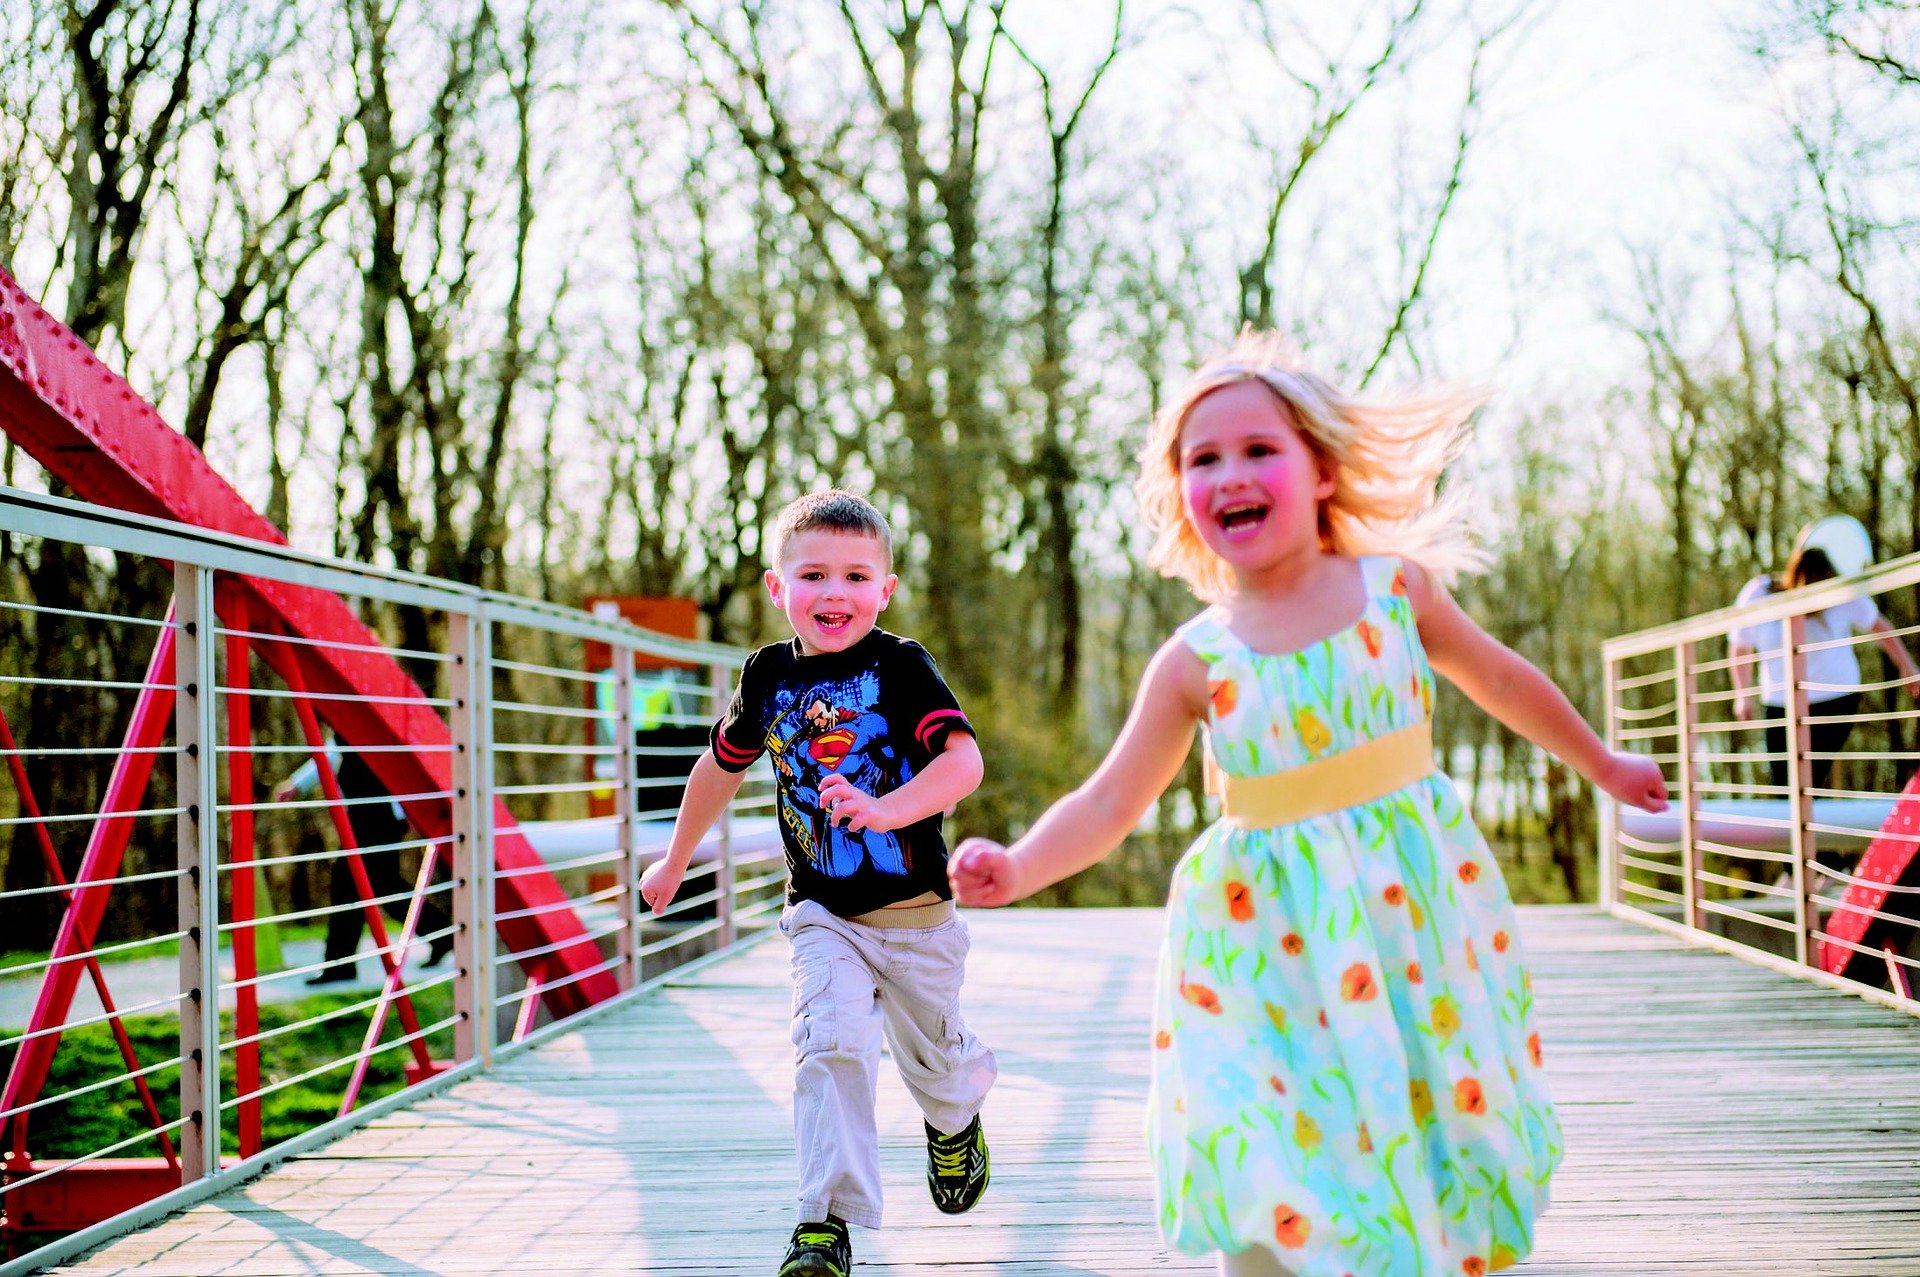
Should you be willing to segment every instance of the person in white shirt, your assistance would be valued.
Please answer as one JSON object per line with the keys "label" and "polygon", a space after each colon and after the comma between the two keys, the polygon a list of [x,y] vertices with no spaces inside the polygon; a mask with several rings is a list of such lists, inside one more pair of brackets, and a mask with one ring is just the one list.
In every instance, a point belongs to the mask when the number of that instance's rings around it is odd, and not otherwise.
{"label": "person in white shirt", "polygon": [[[1870,597],[1860,596],[1804,618],[1804,654],[1812,759],[1812,787],[1828,788],[1835,760],[1816,756],[1842,751],[1853,726],[1852,717],[1859,712],[1861,673],[1855,645],[1814,646],[1872,632],[1904,680],[1906,694],[1920,701],[1920,670]],[[1750,722],[1762,709],[1775,710],[1785,707],[1788,682],[1784,623],[1776,621],[1738,628],[1728,637],[1738,719]],[[1826,552],[1816,547],[1804,547],[1790,558],[1777,588],[1792,589],[1835,577],[1837,573]],[[1765,728],[1771,783],[1782,788],[1788,784],[1789,764],[1786,730],[1784,722]],[[1746,604],[1773,591],[1773,579],[1762,576],[1744,587],[1736,603]],[[1761,655],[1758,694],[1753,685],[1753,660],[1755,652]]]}

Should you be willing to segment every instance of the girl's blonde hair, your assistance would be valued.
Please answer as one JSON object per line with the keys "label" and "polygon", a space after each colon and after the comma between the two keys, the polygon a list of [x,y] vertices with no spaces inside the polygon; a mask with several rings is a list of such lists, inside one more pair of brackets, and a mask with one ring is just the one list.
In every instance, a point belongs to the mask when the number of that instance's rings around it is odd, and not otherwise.
{"label": "girl's blonde hair", "polygon": [[1438,479],[1469,441],[1471,417],[1486,399],[1483,393],[1459,389],[1437,389],[1394,400],[1368,400],[1353,396],[1301,367],[1298,349],[1282,335],[1248,329],[1226,350],[1205,362],[1156,418],[1140,453],[1141,471],[1135,486],[1145,517],[1157,535],[1147,561],[1163,574],[1184,579],[1201,599],[1215,602],[1230,594],[1234,580],[1225,562],[1208,549],[1185,513],[1180,476],[1180,439],[1186,420],[1199,400],[1225,387],[1252,380],[1265,386],[1284,408],[1312,451],[1335,470],[1335,492],[1319,506],[1320,541],[1328,550],[1351,555],[1390,554],[1412,559],[1444,582],[1484,564],[1487,557],[1475,540],[1464,493],[1456,484],[1438,494]]}

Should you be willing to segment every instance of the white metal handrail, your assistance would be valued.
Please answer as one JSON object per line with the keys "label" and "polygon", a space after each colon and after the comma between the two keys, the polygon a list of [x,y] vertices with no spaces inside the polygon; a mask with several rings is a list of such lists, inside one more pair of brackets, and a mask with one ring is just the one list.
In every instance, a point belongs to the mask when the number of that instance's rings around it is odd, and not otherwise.
{"label": "white metal handrail", "polygon": [[[1877,674],[1878,645],[1886,636],[1909,646],[1920,625],[1807,641],[1808,618],[1863,596],[1883,601],[1920,584],[1920,553],[1839,578],[1607,640],[1603,645],[1608,744],[1658,758],[1668,781],[1674,809],[1660,818],[1602,801],[1599,853],[1603,904],[1617,914],[1920,1014],[1906,971],[1920,968],[1920,909],[1900,911],[1920,873],[1889,884],[1898,858],[1876,851],[1874,878],[1861,877],[1857,862],[1869,846],[1897,849],[1919,841],[1893,827],[1902,812],[1920,816],[1920,788],[1908,783],[1920,750],[1905,738],[1920,713],[1909,699],[1917,684],[1899,669]],[[1857,653],[1857,682],[1808,678],[1808,657],[1843,650]],[[1779,706],[1757,706],[1769,663],[1780,667]],[[1862,699],[1850,713],[1826,713],[1821,706],[1854,694]]]}
{"label": "white metal handrail", "polygon": [[[672,811],[661,794],[704,747],[650,742],[634,709],[638,661],[682,663],[666,726],[691,727],[728,693],[745,652],[729,646],[661,635],[574,609],[0,487],[0,535],[110,550],[172,573],[176,606],[168,618],[0,601],[49,625],[129,625],[177,644],[170,672],[155,662],[143,680],[0,672],[17,740],[0,754],[0,769],[152,764],[174,801],[104,812],[50,811],[24,791],[0,815],[13,855],[43,859],[51,847],[69,877],[78,840],[102,829],[141,831],[132,867],[0,893],[0,912],[57,905],[73,943],[0,971],[0,1004],[19,1007],[55,982],[79,988],[55,1023],[0,1023],[0,1038],[19,1051],[79,1032],[126,1034],[129,1015],[169,1015],[167,1059],[143,1059],[129,1037],[119,1072],[20,1093],[0,1110],[0,1219],[12,1219],[30,1191],[113,1168],[167,1134],[173,1187],[142,1206],[0,1263],[0,1277],[29,1272],[190,1203],[538,1042],[662,979],[679,962],[765,935],[780,905],[785,873],[762,766],[701,849],[676,907],[655,920],[637,895],[641,869],[664,851]],[[452,770],[450,784],[380,797],[342,795],[271,803],[252,772],[289,769],[320,750],[312,726],[350,700],[440,715],[449,738],[417,749]],[[214,597],[229,576],[310,587],[379,607],[419,608],[435,645],[383,648],[222,621]],[[142,692],[173,697],[172,731],[159,743],[65,738],[65,724],[25,722],[17,706],[54,683],[123,702]],[[393,655],[432,675],[421,696],[353,696],[279,681],[257,657],[271,645],[362,662]],[[148,1128],[49,1160],[31,1156],[47,1120],[71,1100],[139,1084],[159,1105]],[[336,1005],[300,982],[339,965],[326,955],[264,963],[281,933],[363,916],[377,938],[353,959],[382,973]],[[167,891],[178,905],[163,927],[132,937],[80,927],[82,902],[126,890]],[[396,802],[445,811],[446,827],[372,841],[354,857],[311,842]],[[261,1103],[279,1093],[321,1084],[341,1088],[338,1117],[275,1136],[262,1124]],[[360,1045],[264,1076],[258,1052],[333,1027],[365,1024]],[[346,897],[297,908],[278,893],[323,860],[353,882]],[[502,870],[495,863],[499,811],[510,809],[534,858]],[[408,1060],[404,1082],[359,1102],[373,1068],[389,1056]],[[419,968],[419,950],[451,944],[451,968]],[[611,653],[610,669],[586,671],[587,643]],[[158,984],[119,1003],[114,984]],[[421,865],[390,887],[401,854]],[[616,689],[611,713],[591,696],[609,683]],[[499,721],[514,724],[505,744],[492,744]],[[393,754],[413,746],[377,744],[364,752]],[[245,1070],[231,1081],[212,1062]]]}

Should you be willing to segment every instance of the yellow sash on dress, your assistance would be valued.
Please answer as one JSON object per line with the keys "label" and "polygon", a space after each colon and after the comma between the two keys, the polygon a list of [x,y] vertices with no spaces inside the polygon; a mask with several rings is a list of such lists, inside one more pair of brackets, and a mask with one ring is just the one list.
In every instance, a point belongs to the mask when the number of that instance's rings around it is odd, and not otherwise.
{"label": "yellow sash on dress", "polygon": [[1433,757],[1431,720],[1424,720],[1324,758],[1276,773],[1247,777],[1226,775],[1213,766],[1210,752],[1207,757],[1209,789],[1222,797],[1222,820],[1236,828],[1255,829],[1294,823],[1383,797],[1419,780],[1436,770]]}

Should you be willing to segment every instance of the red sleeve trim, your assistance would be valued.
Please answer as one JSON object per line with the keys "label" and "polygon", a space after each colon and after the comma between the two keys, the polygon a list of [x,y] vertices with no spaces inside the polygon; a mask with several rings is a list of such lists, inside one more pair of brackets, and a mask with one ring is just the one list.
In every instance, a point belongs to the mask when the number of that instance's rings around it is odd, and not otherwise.
{"label": "red sleeve trim", "polygon": [[923,748],[932,751],[932,736],[942,735],[957,728],[971,733],[972,729],[961,709],[941,709],[929,713],[921,721],[915,731],[915,739]]}
{"label": "red sleeve trim", "polygon": [[722,763],[731,763],[743,766],[750,763],[762,752],[758,749],[744,750],[734,745],[723,736],[716,735],[713,745],[716,756]]}

